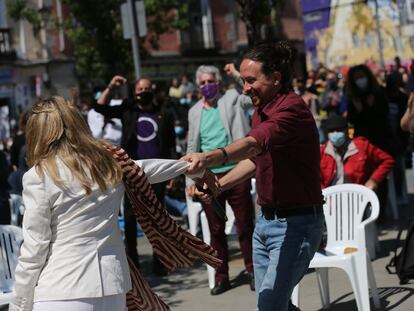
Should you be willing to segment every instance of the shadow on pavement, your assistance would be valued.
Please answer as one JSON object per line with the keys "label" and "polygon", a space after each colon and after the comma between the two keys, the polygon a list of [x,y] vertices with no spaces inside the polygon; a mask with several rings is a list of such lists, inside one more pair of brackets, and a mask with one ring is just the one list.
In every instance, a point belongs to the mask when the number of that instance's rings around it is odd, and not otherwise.
{"label": "shadow on pavement", "polygon": [[[155,276],[152,272],[152,256],[146,255],[140,256],[141,272],[153,290],[172,308],[180,306],[183,302],[182,300],[177,300],[177,293],[198,288],[202,291],[205,291],[205,295],[210,295],[210,290],[208,287],[208,282],[206,266],[201,260],[196,260],[191,268],[182,268],[175,271],[164,277]],[[235,277],[230,280],[231,286],[230,291],[238,287],[249,283],[249,279],[244,269]],[[237,259],[239,256],[236,251],[230,250],[230,256]],[[200,279],[200,275],[205,275],[205,278]]]}
{"label": "shadow on pavement", "polygon": [[148,258],[142,258],[142,273],[152,289],[156,291],[157,293],[171,308],[179,306],[184,301],[175,299],[177,293],[182,291],[191,290],[195,288],[206,288],[206,295],[207,293],[209,296],[207,279],[200,280],[196,276],[205,271],[207,277],[205,265],[200,261],[196,261],[192,267],[188,268],[182,268],[175,271],[164,277],[157,276],[151,273],[152,269],[151,256],[144,256],[149,258],[149,260],[144,260]]}
{"label": "shadow on pavement", "polygon": [[[372,299],[370,301],[372,310],[398,310],[399,306],[402,304],[412,296],[414,295],[414,289],[403,287],[381,287],[383,288],[378,288],[379,296],[381,303],[381,309],[375,309]],[[331,302],[330,309],[328,310],[337,311],[349,311],[358,310],[355,299],[349,300],[344,302],[340,302],[348,297],[352,296],[352,293],[348,293]],[[399,296],[397,297],[391,298],[394,296]],[[394,302],[389,302],[392,300]],[[325,310],[321,308],[320,310]]]}

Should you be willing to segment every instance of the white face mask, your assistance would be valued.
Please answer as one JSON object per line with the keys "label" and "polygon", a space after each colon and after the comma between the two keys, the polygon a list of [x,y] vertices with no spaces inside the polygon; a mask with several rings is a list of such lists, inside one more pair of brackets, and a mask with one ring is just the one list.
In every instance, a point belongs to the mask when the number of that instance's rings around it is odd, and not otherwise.
{"label": "white face mask", "polygon": [[362,77],[357,79],[356,78],[355,83],[360,90],[364,90],[366,89],[368,84],[368,80],[367,77]]}

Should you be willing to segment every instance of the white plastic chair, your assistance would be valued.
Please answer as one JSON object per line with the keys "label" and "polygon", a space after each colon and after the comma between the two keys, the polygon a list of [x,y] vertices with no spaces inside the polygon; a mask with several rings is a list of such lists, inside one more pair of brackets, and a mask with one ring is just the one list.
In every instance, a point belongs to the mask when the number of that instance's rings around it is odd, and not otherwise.
{"label": "white plastic chair", "polygon": [[[233,212],[231,208],[226,201],[226,213],[228,220],[226,223],[225,230],[226,235],[229,235],[236,234],[236,230],[234,225],[235,223],[235,217]],[[208,221],[206,215],[204,211],[202,211],[200,215],[201,225],[203,237],[203,241],[208,244],[210,244],[211,238]],[[210,289],[214,288],[215,284],[215,269],[207,264],[208,280]]]}
{"label": "white plastic chair", "polygon": [[23,239],[22,230],[20,227],[9,225],[0,225],[0,285],[0,306],[10,303],[12,296],[12,290],[14,283],[14,275],[17,262],[20,251],[20,247],[22,243]]}
{"label": "white plastic chair", "polygon": [[[366,243],[365,232],[368,225],[374,223],[379,214],[379,202],[375,193],[369,189],[361,185],[353,184],[344,184],[325,188],[323,192],[326,202],[324,206],[324,212],[326,220],[327,230],[327,245],[324,252],[317,252],[312,260],[310,264],[310,268],[315,268],[322,302],[323,308],[328,308],[330,304],[329,293],[328,269],[334,267],[342,269],[346,272],[350,280],[359,311],[370,311],[369,292],[370,287],[373,298],[375,307],[379,308],[380,304],[373,270]],[[292,301],[295,305],[299,306],[299,283],[292,294]],[[371,207],[371,213],[367,219],[363,219],[364,213],[369,204]],[[347,254],[343,253],[349,246],[357,250]]]}
{"label": "white plastic chair", "polygon": [[[198,226],[200,222],[199,219],[202,208],[201,204],[198,202],[194,202],[190,197],[186,195],[186,199],[188,214],[189,230],[192,235],[196,235]],[[226,234],[229,234],[236,229],[233,228],[234,220],[234,215],[231,209],[226,201],[226,209],[227,217],[231,220],[226,223]],[[256,215],[259,208],[256,202],[257,201],[256,186],[256,179],[252,177],[251,182],[252,186],[251,193],[254,205],[256,210]]]}
{"label": "white plastic chair", "polygon": [[199,223],[200,211],[201,213],[202,209],[201,203],[192,201],[192,198],[186,195],[186,199],[188,216],[189,230],[191,234],[195,236],[197,234],[197,230]]}
{"label": "white plastic chair", "polygon": [[23,200],[21,195],[14,194],[10,194],[9,202],[11,214],[11,225],[19,226],[19,222],[20,216],[24,214],[24,207]]}
{"label": "white plastic chair", "polygon": [[[233,211],[227,201],[226,203],[226,213],[228,220],[226,223],[225,231],[226,235],[232,235],[237,234],[235,224],[235,217]],[[208,244],[210,244],[211,236],[207,218],[203,210],[200,215],[201,224],[203,237],[203,241]],[[210,289],[214,288],[215,284],[215,269],[207,264],[208,280]],[[256,197],[257,199],[256,190],[256,181],[253,177],[251,181],[252,185],[251,193],[253,202],[256,208]]]}

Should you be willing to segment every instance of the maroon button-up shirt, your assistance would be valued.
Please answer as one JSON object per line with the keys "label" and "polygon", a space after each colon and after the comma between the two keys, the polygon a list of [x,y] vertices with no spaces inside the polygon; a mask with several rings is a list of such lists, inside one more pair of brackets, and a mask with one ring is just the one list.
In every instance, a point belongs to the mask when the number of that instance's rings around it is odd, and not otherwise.
{"label": "maroon button-up shirt", "polygon": [[252,159],[256,165],[256,178],[258,198],[258,205],[269,208],[290,208],[313,204],[321,204],[323,200],[320,183],[320,172],[319,168],[320,162],[319,140],[318,131],[313,116],[301,98],[291,91],[286,93],[280,93],[269,103],[262,108],[257,108],[253,116],[252,128],[248,135],[255,138],[262,149],[262,153]]}

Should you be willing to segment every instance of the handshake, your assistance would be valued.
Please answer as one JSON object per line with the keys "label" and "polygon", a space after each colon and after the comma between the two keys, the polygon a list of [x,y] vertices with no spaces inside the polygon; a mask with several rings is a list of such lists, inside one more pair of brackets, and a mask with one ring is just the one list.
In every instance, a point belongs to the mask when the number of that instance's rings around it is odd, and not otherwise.
{"label": "handshake", "polygon": [[211,171],[207,169],[207,161],[204,161],[204,154],[200,153],[195,153],[184,156],[180,159],[188,161],[190,165],[187,169],[186,175],[196,175],[201,176],[198,174],[203,173],[201,177],[192,177],[196,184],[191,186],[187,187],[186,191],[188,196],[192,198],[198,197],[203,203],[211,204],[218,216],[225,221],[227,221],[227,217],[224,209],[216,199],[216,197],[220,194],[222,190],[218,178]]}

